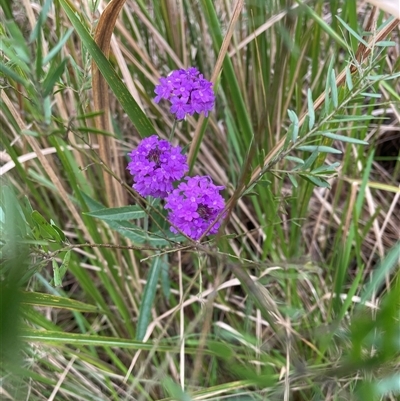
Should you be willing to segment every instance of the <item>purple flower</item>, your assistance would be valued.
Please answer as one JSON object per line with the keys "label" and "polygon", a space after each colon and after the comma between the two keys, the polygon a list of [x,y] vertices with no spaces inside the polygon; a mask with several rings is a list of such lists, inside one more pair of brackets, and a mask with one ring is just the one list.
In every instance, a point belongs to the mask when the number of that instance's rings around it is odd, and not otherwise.
{"label": "purple flower", "polygon": [[155,87],[155,92],[157,96],[154,99],[157,104],[161,99],[165,99],[171,102],[171,106],[170,111],[175,115],[178,120],[185,118],[186,114],[193,115],[195,112],[199,114],[203,112],[207,117],[209,112],[213,109],[215,101],[215,96],[212,87],[212,83],[205,79],[196,68],[192,67],[186,70],[182,69],[172,71],[169,76],[160,78],[160,84]]}
{"label": "purple flower", "polygon": [[165,198],[173,189],[173,182],[181,179],[188,170],[186,156],[181,154],[181,146],[174,147],[166,140],[161,140],[155,134],[142,140],[136,149],[129,153],[131,160],[127,167],[134,180],[133,188],[142,196],[152,196],[158,198]]}
{"label": "purple flower", "polygon": [[[185,234],[195,240],[199,239],[207,230],[207,234],[216,234],[221,224],[222,216],[216,221],[217,218],[224,208],[225,204],[224,199],[219,193],[225,187],[214,185],[209,176],[185,177],[186,182],[181,182],[166,198],[166,203],[165,208],[170,210],[168,218],[171,222],[175,226]],[[174,233],[178,233],[174,226],[169,229]],[[212,224],[212,228],[208,229]]]}

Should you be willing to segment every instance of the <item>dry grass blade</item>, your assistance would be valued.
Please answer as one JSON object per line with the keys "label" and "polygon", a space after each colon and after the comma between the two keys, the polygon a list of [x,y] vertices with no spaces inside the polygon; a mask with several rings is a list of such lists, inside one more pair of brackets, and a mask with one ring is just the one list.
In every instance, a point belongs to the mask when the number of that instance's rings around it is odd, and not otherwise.
{"label": "dry grass blade", "polygon": [[[92,62],[93,101],[95,110],[103,111],[102,114],[96,117],[95,122],[96,128],[105,131],[111,131],[111,126],[109,116],[109,102],[108,85],[94,62]],[[95,41],[107,58],[110,51],[112,33],[119,13],[126,0],[112,0],[107,6],[100,17],[95,34]],[[97,140],[99,145],[99,154],[103,162],[108,166],[112,166],[114,171],[121,172],[116,142],[113,138],[102,136],[97,136]],[[121,187],[106,171],[103,171],[107,202],[109,206],[114,207],[120,205],[126,204],[125,197]]]}

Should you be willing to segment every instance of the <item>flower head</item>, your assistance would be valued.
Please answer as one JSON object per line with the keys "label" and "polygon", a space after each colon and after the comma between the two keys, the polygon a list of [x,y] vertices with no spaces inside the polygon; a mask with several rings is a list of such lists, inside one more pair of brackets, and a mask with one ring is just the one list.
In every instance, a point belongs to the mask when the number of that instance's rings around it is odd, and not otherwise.
{"label": "flower head", "polygon": [[133,188],[142,196],[152,196],[158,198],[165,198],[173,189],[173,182],[181,179],[188,170],[186,156],[181,154],[181,147],[178,146],[174,147],[166,140],[160,140],[155,134],[142,140],[138,147],[129,154],[131,161],[127,167],[134,180]]}
{"label": "flower head", "polygon": [[[181,182],[178,187],[171,192],[166,198],[166,203],[165,208],[170,210],[168,217],[172,224],[178,228],[185,234],[193,239],[197,240],[207,231],[208,234],[216,234],[221,224],[222,216],[216,221],[219,215],[223,210],[225,205],[224,198],[218,193],[225,187],[214,185],[209,176],[185,177],[186,182]],[[170,230],[175,233],[179,232],[172,226]]]}
{"label": "flower head", "polygon": [[206,117],[214,106],[215,100],[215,96],[212,87],[212,83],[205,79],[196,68],[192,67],[186,70],[182,69],[173,71],[169,76],[160,78],[160,84],[156,86],[155,91],[156,95],[155,102],[159,103],[161,99],[166,99],[171,102],[171,106],[170,110],[176,117],[179,120],[183,119],[187,114],[192,115],[196,113],[200,114],[203,111]]}

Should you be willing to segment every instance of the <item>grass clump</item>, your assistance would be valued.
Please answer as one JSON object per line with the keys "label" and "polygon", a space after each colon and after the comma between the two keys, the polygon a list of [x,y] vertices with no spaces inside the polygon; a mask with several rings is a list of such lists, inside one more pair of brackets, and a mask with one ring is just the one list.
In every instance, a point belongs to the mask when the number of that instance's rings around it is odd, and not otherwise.
{"label": "grass clump", "polygon": [[[347,2],[236,1],[133,1],[104,3],[48,1],[17,5],[1,2],[1,181],[1,258],[0,277],[1,393],[6,399],[89,400],[227,399],[236,400],[393,400],[399,397],[399,217],[399,21],[373,7]],[[190,211],[192,222],[202,218],[210,227],[198,235],[183,229],[182,216],[172,212],[186,200],[156,195],[143,198],[132,188],[133,180],[126,170],[128,155],[143,139],[155,134],[183,148],[189,176],[208,176],[223,195],[225,204],[212,215],[212,201],[196,189],[198,209]],[[209,117],[189,112],[184,120],[176,121],[166,102],[154,103],[154,87],[172,71],[195,66],[213,86],[216,100]],[[161,150],[152,150],[150,161],[159,169]]]}

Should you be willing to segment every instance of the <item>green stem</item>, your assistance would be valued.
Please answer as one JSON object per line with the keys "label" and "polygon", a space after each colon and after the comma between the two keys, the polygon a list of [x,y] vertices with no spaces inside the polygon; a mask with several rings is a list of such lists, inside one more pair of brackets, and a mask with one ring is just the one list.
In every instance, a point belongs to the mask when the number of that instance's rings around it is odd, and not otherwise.
{"label": "green stem", "polygon": [[179,121],[175,119],[172,127],[171,132],[169,136],[169,141],[171,142],[173,138],[176,126],[177,126],[177,121]]}

